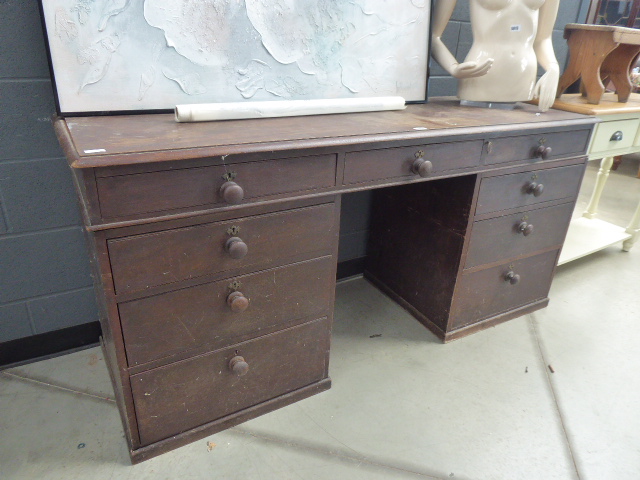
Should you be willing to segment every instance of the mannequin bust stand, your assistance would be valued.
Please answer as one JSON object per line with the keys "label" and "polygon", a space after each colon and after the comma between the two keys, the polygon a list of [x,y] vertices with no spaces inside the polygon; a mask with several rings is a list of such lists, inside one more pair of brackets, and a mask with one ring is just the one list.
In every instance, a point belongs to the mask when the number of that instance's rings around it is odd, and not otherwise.
{"label": "mannequin bust stand", "polygon": [[[559,0],[470,0],[471,23],[474,41],[466,59],[460,63],[443,43],[441,37],[453,13],[457,0],[434,0],[432,40],[432,56],[450,74],[459,80],[458,97],[468,105],[504,108],[501,104],[511,104],[538,98],[540,111],[547,111],[554,102],[559,76],[559,67],[553,51],[551,36],[558,9]],[[545,74],[537,81],[538,64],[545,70]]]}

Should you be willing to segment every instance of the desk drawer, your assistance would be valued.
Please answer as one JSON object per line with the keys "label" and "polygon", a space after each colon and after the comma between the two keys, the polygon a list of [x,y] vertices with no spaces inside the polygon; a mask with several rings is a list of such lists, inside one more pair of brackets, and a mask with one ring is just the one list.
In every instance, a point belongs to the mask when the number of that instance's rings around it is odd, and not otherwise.
{"label": "desk drawer", "polygon": [[[476,211],[476,215],[531,205],[554,200],[567,199],[575,199],[579,188],[584,171],[584,164],[567,166],[492,177],[482,178]],[[537,191],[532,187],[538,187]]]}
{"label": "desk drawer", "polygon": [[[119,309],[129,366],[138,365],[205,344],[217,348],[244,340],[249,337],[269,333],[280,326],[289,325],[294,321],[314,319],[330,313],[333,285],[333,257],[325,257],[318,259],[188,288],[120,304]],[[229,287],[232,282],[237,282],[236,287],[248,301],[247,310],[233,312],[228,302],[229,295],[234,291]]]}
{"label": "desk drawer", "polygon": [[640,119],[627,119],[623,120],[604,122],[596,125],[593,140],[590,147],[590,155],[601,153],[609,156],[611,152],[628,148],[633,145],[640,123]]}
{"label": "desk drawer", "polygon": [[97,185],[101,214],[103,218],[113,218],[194,207],[208,207],[227,204],[219,191],[225,181],[222,176],[229,173],[233,174],[233,179],[244,191],[244,199],[239,203],[246,203],[259,198],[288,193],[307,191],[335,186],[336,162],[336,154],[284,159],[278,159],[254,162],[152,172],[136,174],[101,177],[97,178]]}
{"label": "desk drawer", "polygon": [[[115,288],[117,294],[145,289],[150,287],[177,282],[206,275],[217,274],[228,276],[239,270],[267,268],[305,259],[331,254],[336,229],[334,207],[334,203],[269,214],[232,220],[109,240],[108,245]],[[246,247],[246,254],[240,258],[232,258],[243,253],[240,242],[235,244],[230,252],[226,247],[232,238],[239,239]]]}
{"label": "desk drawer", "polygon": [[379,180],[405,178],[420,178],[419,174],[412,172],[412,166],[419,157],[432,163],[431,173],[427,176],[437,176],[444,172],[472,167],[479,165],[483,144],[481,140],[462,142],[426,145],[412,147],[394,148],[346,153],[343,184],[354,184]]}
{"label": "desk drawer", "polygon": [[[140,435],[141,444],[146,445],[204,424],[324,379],[326,375],[329,349],[330,326],[327,318],[318,320],[221,350],[132,376],[131,383]],[[236,375],[229,367],[230,360],[239,355],[249,364],[249,371],[243,376]]]}
{"label": "desk drawer", "polygon": [[591,129],[573,131],[495,138],[488,141],[485,148],[485,156],[484,163],[488,165],[528,160],[538,161],[543,159],[536,152],[541,145],[551,149],[547,159],[578,156],[586,154]]}
{"label": "desk drawer", "polygon": [[[562,244],[572,214],[574,202],[551,207],[479,221],[473,223],[471,238],[465,268],[470,268],[476,266],[523,255],[547,248]],[[526,227],[525,233],[520,230],[520,226]]]}
{"label": "desk drawer", "polygon": [[[558,252],[558,250],[530,257],[517,261],[463,275],[456,287],[454,300],[450,316],[449,329],[454,329],[475,323],[483,319],[544,298],[548,294]],[[517,284],[511,284],[506,277],[510,271],[520,276]]]}

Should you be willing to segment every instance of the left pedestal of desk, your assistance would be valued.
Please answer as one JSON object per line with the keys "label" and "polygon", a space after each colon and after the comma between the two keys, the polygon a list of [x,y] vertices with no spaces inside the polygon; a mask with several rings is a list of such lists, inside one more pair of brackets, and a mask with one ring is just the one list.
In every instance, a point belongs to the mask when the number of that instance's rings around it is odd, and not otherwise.
{"label": "left pedestal of desk", "polygon": [[[127,165],[127,155],[103,156],[101,166],[72,169],[84,214],[103,331],[102,341],[133,461],[138,462],[245,421],[329,388],[328,361],[334,298],[340,203],[340,195],[300,195],[335,185],[336,156],[266,158],[237,156],[234,164],[221,156]],[[63,120],[58,120],[57,132],[68,154],[73,142]],[[230,196],[222,186],[231,180],[238,195]],[[289,192],[296,192],[296,199],[291,201]]]}

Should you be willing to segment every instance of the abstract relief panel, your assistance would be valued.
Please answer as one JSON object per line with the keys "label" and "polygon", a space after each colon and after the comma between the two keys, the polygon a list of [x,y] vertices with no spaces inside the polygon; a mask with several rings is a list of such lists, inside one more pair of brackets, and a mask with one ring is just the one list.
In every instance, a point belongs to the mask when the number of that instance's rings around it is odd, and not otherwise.
{"label": "abstract relief panel", "polygon": [[423,101],[426,97],[430,4],[429,0],[42,0],[42,4],[60,111],[64,113],[81,112],[171,109],[177,104],[277,100],[365,97],[399,95],[410,101]]}

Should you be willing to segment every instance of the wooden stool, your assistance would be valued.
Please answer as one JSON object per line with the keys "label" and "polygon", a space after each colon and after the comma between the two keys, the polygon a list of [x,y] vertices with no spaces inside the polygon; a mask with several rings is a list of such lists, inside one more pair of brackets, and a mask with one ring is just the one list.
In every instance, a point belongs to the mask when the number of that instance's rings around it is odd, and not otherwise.
{"label": "wooden stool", "polygon": [[632,63],[640,52],[640,31],[635,29],[615,26],[569,24],[565,26],[564,37],[568,42],[570,58],[569,64],[559,81],[557,95],[558,99],[567,88],[581,77],[583,94],[590,104],[598,104],[605,90],[603,81],[610,80],[615,86],[619,102],[623,103],[627,101],[632,90],[632,86],[629,73]]}

